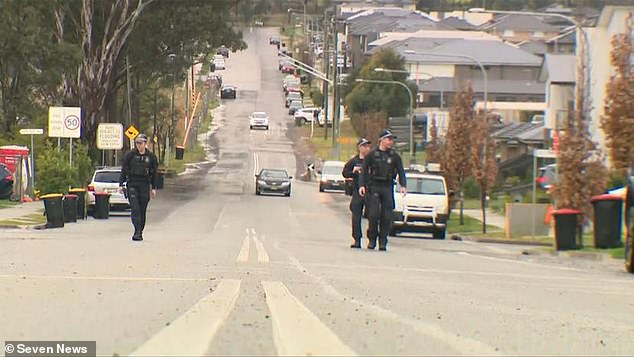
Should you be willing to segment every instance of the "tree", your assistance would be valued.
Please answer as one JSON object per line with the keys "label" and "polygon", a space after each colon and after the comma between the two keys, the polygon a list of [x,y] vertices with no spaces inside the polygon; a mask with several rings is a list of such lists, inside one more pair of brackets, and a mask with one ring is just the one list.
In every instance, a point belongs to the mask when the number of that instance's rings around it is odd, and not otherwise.
{"label": "tree", "polygon": [[440,139],[438,136],[438,131],[436,119],[432,118],[432,122],[427,124],[431,126],[429,131],[430,137],[426,147],[426,161],[433,163],[439,163],[443,161],[443,157],[442,144]]}
{"label": "tree", "polygon": [[479,112],[476,117],[471,136],[471,154],[473,169],[472,167],[474,177],[480,189],[480,198],[482,214],[482,231],[486,234],[486,208],[487,196],[490,195],[496,180],[498,171],[496,159],[496,147],[495,142],[491,137],[491,125],[489,116],[482,112]]}
{"label": "tree", "polygon": [[450,119],[446,136],[446,143],[444,149],[445,167],[449,184],[452,190],[459,192],[460,206],[460,225],[464,224],[463,210],[464,208],[464,182],[470,176],[472,167],[471,158],[471,133],[473,129],[474,112],[473,105],[473,91],[470,84],[467,88],[457,93],[453,104],[450,109]]}
{"label": "tree", "polygon": [[632,43],[632,28],[630,21],[626,21],[626,33],[614,35],[612,39],[611,63],[616,71],[606,86],[606,96],[604,104],[604,114],[601,118],[601,126],[604,131],[611,164],[618,178],[625,178],[628,169],[634,165],[634,72],[631,65],[631,59],[634,55],[634,47]]}

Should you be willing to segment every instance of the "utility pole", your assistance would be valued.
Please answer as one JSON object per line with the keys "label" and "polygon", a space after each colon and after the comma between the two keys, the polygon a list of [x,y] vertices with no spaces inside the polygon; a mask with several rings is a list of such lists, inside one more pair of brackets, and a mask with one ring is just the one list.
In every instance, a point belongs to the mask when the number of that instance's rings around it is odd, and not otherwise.
{"label": "utility pole", "polygon": [[339,66],[338,61],[338,54],[337,9],[335,5],[332,21],[333,31],[333,46],[334,44],[333,52],[333,101],[332,140],[333,146],[337,146],[337,128],[339,116],[339,112],[338,81],[338,70]]}
{"label": "utility pole", "polygon": [[[328,12],[327,8],[324,12],[324,38],[325,46],[323,52],[324,62],[325,68],[324,73],[325,71],[327,77],[330,77],[330,62],[329,29],[328,27],[329,23]],[[329,86],[327,81],[323,81],[323,92],[324,104],[323,103],[325,123],[324,130],[324,140],[327,140],[328,136],[328,128],[329,106]]]}

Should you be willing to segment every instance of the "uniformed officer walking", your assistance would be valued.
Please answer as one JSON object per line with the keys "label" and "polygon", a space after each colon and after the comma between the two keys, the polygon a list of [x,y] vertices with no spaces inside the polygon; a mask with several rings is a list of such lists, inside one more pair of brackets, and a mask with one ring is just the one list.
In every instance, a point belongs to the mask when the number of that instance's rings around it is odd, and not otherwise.
{"label": "uniformed officer walking", "polygon": [[135,139],[135,148],[124,155],[119,183],[119,190],[123,191],[124,184],[126,184],[127,190],[127,195],[131,208],[131,220],[134,227],[134,233],[131,240],[138,241],[143,241],[143,232],[145,225],[147,207],[151,196],[155,198],[158,181],[157,169],[158,167],[158,161],[155,155],[146,148],[148,137],[144,134],[139,134]]}
{"label": "uniformed officer walking", "polygon": [[361,224],[363,211],[365,204],[365,199],[359,193],[359,177],[362,171],[363,162],[365,157],[370,150],[370,146],[371,142],[364,138],[362,138],[357,142],[358,154],[351,158],[345,165],[343,169],[342,174],[345,178],[353,180],[352,196],[349,207],[352,213],[351,224],[352,222],[352,235],[354,242],[350,246],[350,248],[361,248],[362,230]]}
{"label": "uniformed officer walking", "polygon": [[387,247],[387,237],[391,229],[392,219],[392,214],[394,207],[393,186],[397,173],[402,195],[406,195],[406,179],[401,157],[392,150],[395,137],[390,130],[385,129],[379,136],[379,144],[365,156],[360,179],[359,195],[366,197],[369,225],[368,235],[369,243],[367,249],[375,249],[377,237],[379,241],[379,250],[385,251]]}

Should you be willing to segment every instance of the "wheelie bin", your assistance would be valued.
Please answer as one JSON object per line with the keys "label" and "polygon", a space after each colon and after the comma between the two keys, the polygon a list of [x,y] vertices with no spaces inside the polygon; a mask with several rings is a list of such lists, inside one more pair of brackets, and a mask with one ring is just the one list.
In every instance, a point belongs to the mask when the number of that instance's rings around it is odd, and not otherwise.
{"label": "wheelie bin", "polygon": [[634,273],[634,202],[634,175],[629,177],[626,193],[625,199],[626,207],[626,215],[627,231],[625,249],[625,266],[626,270],[630,273]]}
{"label": "wheelie bin", "polygon": [[621,197],[614,195],[605,194],[592,197],[591,201],[594,209],[594,248],[616,248],[622,246],[621,238],[622,228],[622,211],[623,201]]}
{"label": "wheelie bin", "polygon": [[48,194],[40,197],[44,204],[45,210],[45,214],[47,218],[46,228],[57,228],[64,227],[64,215],[62,199],[63,199],[63,194]]}
{"label": "wheelie bin", "polygon": [[110,204],[109,202],[110,194],[105,192],[95,192],[94,194],[95,198],[95,202],[93,216],[96,219],[109,219]]}
{"label": "wheelie bin", "polygon": [[77,196],[77,210],[76,215],[77,219],[87,219],[87,190],[83,188],[73,188],[69,190],[69,193]]}
{"label": "wheelie bin", "polygon": [[[578,222],[581,211],[573,209],[560,209],[552,212],[555,222],[555,239],[556,251],[565,250],[578,249],[582,247],[581,239],[580,235],[581,231],[579,222]],[[577,240],[579,237],[579,243]]]}
{"label": "wheelie bin", "polygon": [[62,204],[64,215],[64,222],[67,223],[77,222],[77,196],[73,194],[68,194],[64,196]]}

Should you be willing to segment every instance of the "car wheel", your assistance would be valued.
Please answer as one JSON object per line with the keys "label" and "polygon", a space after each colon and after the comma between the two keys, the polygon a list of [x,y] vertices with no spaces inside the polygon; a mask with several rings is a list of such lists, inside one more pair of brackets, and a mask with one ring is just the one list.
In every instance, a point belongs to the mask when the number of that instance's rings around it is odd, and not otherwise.
{"label": "car wheel", "polygon": [[250,126],[251,131],[253,128],[253,126]]}
{"label": "car wheel", "polygon": [[290,197],[291,195],[290,189],[289,191],[285,193],[286,198],[287,197]]}
{"label": "car wheel", "polygon": [[255,194],[259,196],[260,194],[261,196],[261,193],[258,187],[256,185]]}
{"label": "car wheel", "polygon": [[269,126],[267,126],[266,125],[265,130],[269,130]]}
{"label": "car wheel", "polygon": [[320,184],[319,187],[319,192],[324,192],[324,188],[323,185]]}
{"label": "car wheel", "polygon": [[442,229],[441,229],[434,231],[433,236],[434,239],[438,239],[443,240],[446,238],[446,229],[444,228]]}

